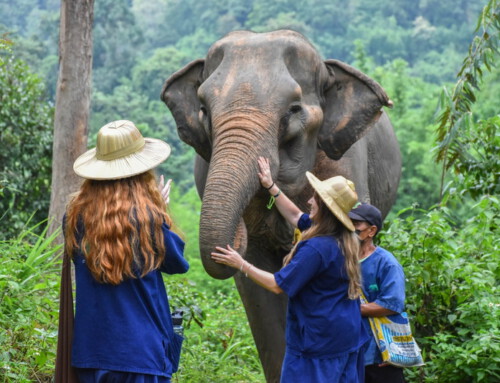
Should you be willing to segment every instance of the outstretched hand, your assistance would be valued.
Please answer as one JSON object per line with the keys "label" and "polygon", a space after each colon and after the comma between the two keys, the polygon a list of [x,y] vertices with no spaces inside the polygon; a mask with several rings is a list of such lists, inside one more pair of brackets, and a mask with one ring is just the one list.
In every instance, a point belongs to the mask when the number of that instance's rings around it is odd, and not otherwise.
{"label": "outstretched hand", "polygon": [[168,207],[169,201],[169,197],[171,186],[172,179],[168,179],[167,183],[165,185],[164,176],[162,175],[161,174],[160,179],[158,186],[162,197],[165,202],[165,203]]}
{"label": "outstretched hand", "polygon": [[260,171],[259,173],[258,171],[258,176],[260,180],[261,185],[265,188],[268,189],[273,185],[273,181],[270,168],[270,163],[268,158],[260,157],[258,159],[258,163]]}
{"label": "outstretched hand", "polygon": [[217,246],[215,251],[211,253],[211,257],[216,263],[220,263],[224,264],[233,268],[240,269],[241,271],[244,261],[240,254],[235,250],[228,245],[226,248]]}

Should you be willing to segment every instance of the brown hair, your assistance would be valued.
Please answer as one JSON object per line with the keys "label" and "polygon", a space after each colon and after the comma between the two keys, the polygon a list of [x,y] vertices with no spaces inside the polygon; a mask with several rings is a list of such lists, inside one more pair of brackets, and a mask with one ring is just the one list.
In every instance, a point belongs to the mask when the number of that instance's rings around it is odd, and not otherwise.
{"label": "brown hair", "polygon": [[80,246],[85,257],[87,266],[95,279],[99,282],[117,285],[127,278],[136,278],[138,269],[142,276],[159,267],[165,255],[164,241],[161,226],[164,221],[169,225],[173,223],[166,211],[166,206],[159,192],[155,177],[152,170],[132,177],[122,179],[101,181],[86,179],[82,185],[79,192],[72,198],[67,209],[65,233],[65,249],[68,255],[78,248],[76,236],[78,221],[83,221],[84,233]]}
{"label": "brown hair", "polygon": [[[360,245],[357,237],[354,232],[349,231],[331,211],[318,195],[315,191],[314,198],[318,206],[318,210],[314,217],[314,223],[310,228],[302,233],[301,241],[320,236],[332,236],[337,240],[345,259],[345,268],[348,274],[349,284],[348,294],[350,299],[358,299],[361,288],[361,274],[358,257]],[[288,264],[296,253],[298,242],[284,259],[284,266]]]}

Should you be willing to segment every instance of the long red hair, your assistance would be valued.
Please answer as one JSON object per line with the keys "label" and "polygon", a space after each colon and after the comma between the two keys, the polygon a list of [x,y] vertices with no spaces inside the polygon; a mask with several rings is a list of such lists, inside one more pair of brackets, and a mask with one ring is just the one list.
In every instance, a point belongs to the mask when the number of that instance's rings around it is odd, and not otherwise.
{"label": "long red hair", "polygon": [[[95,279],[99,282],[117,285],[127,278],[136,278],[138,274],[142,276],[159,267],[165,255],[165,248],[161,226],[164,221],[170,226],[172,222],[166,211],[166,206],[160,194],[153,171],[149,171],[135,176],[123,179],[99,181],[95,180],[84,180],[79,192],[72,198],[67,208],[65,234],[65,251],[72,255],[74,250],[80,247],[85,257],[87,266]],[[79,220],[83,222],[84,233],[80,246],[76,238]]]}

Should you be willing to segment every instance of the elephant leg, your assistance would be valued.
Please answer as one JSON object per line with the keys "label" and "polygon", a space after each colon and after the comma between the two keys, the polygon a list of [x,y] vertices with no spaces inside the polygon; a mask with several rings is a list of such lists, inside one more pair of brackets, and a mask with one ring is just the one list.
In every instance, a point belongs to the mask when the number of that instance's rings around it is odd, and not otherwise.
{"label": "elephant leg", "polygon": [[[238,291],[243,303],[263,368],[267,383],[278,383],[280,379],[282,362],[284,357],[285,347],[285,329],[287,298],[285,294],[277,295],[266,290],[245,277],[243,273],[237,273],[234,277]],[[255,242],[249,241],[246,259],[257,267],[271,272],[278,270],[281,266],[281,257],[274,265],[269,261],[271,257],[266,257],[265,249],[261,248],[257,249]]]}

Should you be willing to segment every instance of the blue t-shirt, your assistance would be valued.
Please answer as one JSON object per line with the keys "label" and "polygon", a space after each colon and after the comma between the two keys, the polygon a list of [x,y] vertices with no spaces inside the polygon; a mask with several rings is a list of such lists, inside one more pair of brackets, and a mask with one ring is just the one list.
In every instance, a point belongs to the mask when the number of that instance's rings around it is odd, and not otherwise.
{"label": "blue t-shirt", "polygon": [[357,350],[367,341],[367,335],[361,323],[360,305],[359,300],[352,300],[348,298],[349,281],[344,265],[344,257],[335,239],[330,236],[319,236],[299,243],[295,255],[289,264],[273,275],[277,283],[289,297],[286,327],[287,352],[306,358],[336,358]]}
{"label": "blue t-shirt", "polygon": [[127,279],[118,285],[98,283],[91,274],[85,263],[85,259],[81,251],[76,251],[74,257],[76,284],[76,306],[73,343],[72,348],[72,366],[83,368],[104,369],[171,377],[173,370],[169,354],[172,349],[173,329],[167,294],[161,272],[171,274],[187,272],[189,265],[183,256],[184,242],[174,233],[170,231],[167,225],[163,223],[162,228],[164,236],[166,255],[161,268],[153,271],[141,278]]}
{"label": "blue t-shirt", "polygon": [[[375,251],[366,258],[361,261],[361,269],[363,280],[363,291],[369,303],[373,302],[387,309],[400,313],[404,311],[405,291],[405,278],[403,268],[392,254],[386,250],[380,247],[376,247]],[[365,365],[382,363],[381,355],[370,327],[369,321],[366,317],[362,319],[365,328],[370,335],[370,340],[365,349]]]}

